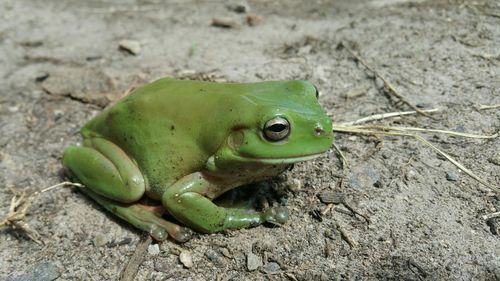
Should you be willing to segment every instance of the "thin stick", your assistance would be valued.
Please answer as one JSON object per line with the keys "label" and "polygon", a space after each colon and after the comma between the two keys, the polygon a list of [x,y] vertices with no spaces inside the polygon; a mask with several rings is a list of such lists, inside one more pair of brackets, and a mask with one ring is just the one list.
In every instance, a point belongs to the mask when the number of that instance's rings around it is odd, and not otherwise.
{"label": "thin stick", "polygon": [[352,248],[354,248],[358,246],[358,243],[354,240],[352,238],[350,234],[338,223],[336,223],[336,227],[339,231],[341,235],[341,238],[347,242],[350,246]]}
{"label": "thin stick", "polygon": [[146,235],[146,237],[141,240],[137,246],[135,251],[126,266],[121,273],[118,280],[123,281],[133,281],[137,273],[140,266],[144,260],[148,247],[152,243],[152,239],[150,235]]}
{"label": "thin stick", "polygon": [[371,224],[371,221],[369,217],[368,216],[361,213],[351,206],[345,201],[343,201],[342,204],[350,211],[356,215],[358,215],[362,217],[368,224]]}
{"label": "thin stick", "polygon": [[464,137],[468,138],[485,139],[493,139],[498,137],[499,133],[491,135],[482,135],[466,133],[459,132],[446,130],[436,129],[430,129],[415,127],[403,127],[393,126],[371,125],[363,125],[345,126],[342,124],[338,125],[334,124],[334,130],[348,130],[352,129],[371,130],[394,131],[398,131],[405,132],[414,131],[428,133],[439,133],[452,135]]}
{"label": "thin stick", "polygon": [[500,194],[500,189],[497,188],[480,178],[467,168],[460,163],[454,159],[449,155],[438,148],[424,138],[417,134],[402,132],[380,131],[369,130],[367,129],[357,129],[354,125],[352,129],[344,128],[335,128],[334,126],[334,131],[349,133],[356,133],[374,135],[380,134],[384,135],[401,136],[407,136],[412,137],[418,140],[426,145],[444,157],[458,168],[477,181],[489,188],[496,193]]}
{"label": "thin stick", "polygon": [[43,242],[40,238],[40,234],[35,230],[31,228],[29,224],[24,221],[29,208],[31,207],[33,200],[42,193],[46,192],[61,186],[68,185],[82,187],[84,186],[78,183],[66,182],[62,182],[44,189],[39,192],[35,192],[29,195],[25,192],[20,193],[15,190],[13,190],[14,195],[11,199],[11,203],[9,209],[8,215],[0,221],[0,226],[9,225],[14,228],[18,229],[24,232],[28,237],[34,241],[39,244],[43,244]]}
{"label": "thin stick", "polygon": [[421,110],[414,105],[407,101],[405,97],[398,92],[392,84],[373,67],[364,60],[361,56],[356,53],[351,49],[343,42],[342,43],[341,41],[340,46],[346,49],[356,60],[362,64],[370,71],[376,76],[383,81],[384,85],[384,87],[387,91],[388,94],[392,95],[397,98],[412,109],[420,114],[425,116],[430,117],[427,113]]}
{"label": "thin stick", "polygon": [[429,129],[414,127],[404,127],[373,125],[363,125],[345,126],[342,124],[334,124],[333,127],[334,127],[333,131],[344,132],[356,132],[363,133],[363,131],[369,132],[375,130],[380,130],[381,132],[394,131],[407,132],[411,131],[415,131],[427,133],[438,133],[447,134],[464,137],[470,138],[483,139],[493,139],[499,137],[499,133],[491,135],[480,135],[453,131],[436,129]]}
{"label": "thin stick", "polygon": [[488,214],[481,217],[485,220],[489,220],[492,219],[496,217],[500,217],[500,212],[496,212],[489,214]]}
{"label": "thin stick", "polygon": [[43,193],[51,190],[61,186],[66,186],[66,185],[79,187],[83,187],[85,186],[79,183],[75,183],[67,181],[66,182],[62,182],[46,188],[40,191],[40,193]]}
{"label": "thin stick", "polygon": [[493,109],[500,108],[500,104],[494,104],[492,105],[479,105],[478,109],[481,110]]}
{"label": "thin stick", "polygon": [[323,211],[321,211],[321,214],[324,216],[325,215],[332,209],[333,205],[332,203],[331,203],[327,205]]}
{"label": "thin stick", "polygon": [[342,160],[344,166],[348,169],[350,169],[349,166],[348,162],[345,156],[340,149],[336,144],[337,143],[333,143],[333,145],[336,150],[339,154]]}
{"label": "thin stick", "polygon": [[[367,123],[367,122],[385,119],[395,117],[414,114],[418,112],[414,111],[403,111],[401,112],[394,112],[378,114],[373,115],[356,120],[356,121],[340,123],[344,126],[357,125],[363,123]],[[432,109],[422,110],[423,112],[430,113],[436,112],[440,110],[440,108],[436,108]]]}

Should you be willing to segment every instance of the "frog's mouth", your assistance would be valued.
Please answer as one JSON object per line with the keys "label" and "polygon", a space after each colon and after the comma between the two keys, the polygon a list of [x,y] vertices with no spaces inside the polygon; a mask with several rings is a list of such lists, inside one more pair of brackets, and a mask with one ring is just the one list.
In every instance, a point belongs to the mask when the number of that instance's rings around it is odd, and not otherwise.
{"label": "frog's mouth", "polygon": [[287,164],[289,164],[311,160],[319,157],[323,155],[325,153],[323,152],[319,153],[306,155],[287,157],[279,158],[265,158],[261,157],[243,156],[245,155],[239,156],[243,159],[245,159],[248,161],[259,163],[274,165]]}

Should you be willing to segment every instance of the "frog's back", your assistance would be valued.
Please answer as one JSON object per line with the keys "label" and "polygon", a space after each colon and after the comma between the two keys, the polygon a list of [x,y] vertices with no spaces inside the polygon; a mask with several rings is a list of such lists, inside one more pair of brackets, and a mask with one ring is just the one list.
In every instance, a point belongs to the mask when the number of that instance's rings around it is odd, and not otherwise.
{"label": "frog's back", "polygon": [[[208,157],[214,153],[226,136],[224,131],[216,126],[223,126],[224,118],[217,119],[211,113],[221,110],[221,106],[232,107],[231,102],[222,92],[227,88],[220,84],[197,81],[176,80],[168,78],[164,78],[137,89],[111,107],[107,109],[88,122],[81,131],[84,138],[95,137],[101,137],[109,140],[121,147],[128,155],[136,161],[152,189],[161,193],[160,188],[171,184],[181,177],[202,169]],[[211,141],[203,141],[201,137],[208,129]],[[212,124],[217,124],[212,130]]]}

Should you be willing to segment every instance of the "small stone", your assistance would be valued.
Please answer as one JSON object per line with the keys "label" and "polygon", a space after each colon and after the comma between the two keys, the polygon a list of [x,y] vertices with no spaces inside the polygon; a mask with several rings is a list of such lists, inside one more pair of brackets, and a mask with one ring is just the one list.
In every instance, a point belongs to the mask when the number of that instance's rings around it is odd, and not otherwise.
{"label": "small stone", "polygon": [[153,259],[154,260],[153,264],[155,271],[159,272],[170,273],[172,269],[172,265],[169,262],[169,260],[160,256]]}
{"label": "small stone", "polygon": [[39,74],[35,77],[35,81],[38,82],[42,82],[47,79],[50,75],[50,74],[46,72],[42,72],[44,73]]}
{"label": "small stone", "polygon": [[98,247],[104,246],[108,241],[108,240],[105,234],[100,233],[95,236],[94,241],[93,241],[95,246]]}
{"label": "small stone", "polygon": [[384,85],[384,81],[377,77],[375,79],[375,84],[377,89],[381,89],[384,88],[385,84]]}
{"label": "small stone", "polygon": [[320,192],[319,197],[320,199],[323,203],[328,204],[332,203],[335,204],[339,204],[343,202],[345,198],[345,194],[341,192],[331,191],[325,191],[321,193]]}
{"label": "small stone", "polygon": [[238,13],[246,13],[250,11],[250,8],[247,3],[243,2],[241,3],[233,3],[226,5],[226,8],[231,11]]}
{"label": "small stone", "polygon": [[413,170],[412,169],[408,170],[405,174],[405,178],[407,181],[411,181],[417,179],[417,173]]}
{"label": "small stone", "polygon": [[488,161],[496,165],[500,166],[500,153],[497,153],[497,154],[489,158]]}
{"label": "small stone", "polygon": [[264,235],[252,245],[252,253],[256,253],[260,255],[264,254],[264,252],[273,252],[276,247],[276,244],[275,237],[267,235]]}
{"label": "small stone", "polygon": [[10,106],[8,107],[8,111],[12,113],[18,112],[19,108],[19,106],[15,105],[17,106]]}
{"label": "small stone", "polygon": [[298,192],[302,187],[302,182],[298,179],[294,179],[288,183],[288,189],[293,192]]}
{"label": "small stone", "polygon": [[189,268],[193,267],[193,263],[191,253],[188,251],[182,251],[179,256],[179,259],[182,264],[187,268]]}
{"label": "small stone", "polygon": [[275,262],[269,262],[262,267],[261,271],[263,271],[265,273],[271,274],[276,273],[282,270],[279,264]]}
{"label": "small stone", "polygon": [[138,55],[141,51],[141,45],[139,41],[133,40],[123,40],[119,42],[119,49],[123,50],[133,55]]}
{"label": "small stone", "polygon": [[213,18],[212,21],[211,25],[215,27],[224,28],[234,28],[238,26],[238,24],[234,21],[230,19],[222,18]]}
{"label": "small stone", "polygon": [[245,19],[247,24],[250,26],[254,26],[261,23],[263,20],[264,19],[260,16],[256,15],[247,15]]}
{"label": "small stone", "polygon": [[152,244],[150,245],[149,245],[148,249],[148,253],[151,255],[158,255],[160,253],[160,249],[158,244]]}
{"label": "small stone", "polygon": [[51,281],[57,279],[60,275],[60,274],[57,268],[53,263],[49,262],[43,262],[33,266],[29,269],[23,274],[17,276],[9,275],[6,280],[9,281]]}
{"label": "small stone", "polygon": [[228,249],[226,248],[222,248],[220,251],[222,255],[223,255],[228,258],[231,258],[232,256]]}
{"label": "small stone", "polygon": [[257,269],[263,265],[262,258],[252,253],[248,253],[247,256],[247,267],[248,271],[253,271]]}
{"label": "small stone", "polygon": [[348,181],[349,186],[353,188],[365,188],[371,186],[380,179],[378,172],[371,165],[363,164],[355,167],[352,167],[352,171]]}
{"label": "small stone", "polygon": [[206,256],[214,265],[219,266],[219,267],[224,265],[224,261],[222,257],[215,251],[213,249],[209,249],[205,254]]}
{"label": "small stone", "polygon": [[457,181],[459,180],[459,176],[456,173],[452,172],[447,172],[446,175],[446,179],[449,181]]}

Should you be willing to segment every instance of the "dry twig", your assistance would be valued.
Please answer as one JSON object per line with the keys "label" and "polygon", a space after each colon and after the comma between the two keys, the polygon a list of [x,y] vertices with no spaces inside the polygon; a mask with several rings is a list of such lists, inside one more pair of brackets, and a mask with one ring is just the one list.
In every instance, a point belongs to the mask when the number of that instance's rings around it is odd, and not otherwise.
{"label": "dry twig", "polygon": [[500,217],[500,212],[493,212],[495,213],[491,213],[483,216],[481,217],[485,220],[489,220],[497,217]]}
{"label": "dry twig", "polygon": [[[372,121],[380,120],[394,117],[398,117],[417,113],[416,111],[403,111],[401,112],[394,112],[378,114],[373,115],[359,119],[355,121],[342,123],[342,125],[357,125],[362,123],[366,123]],[[439,108],[433,108],[435,109],[422,110],[423,112],[430,113],[436,112],[440,110]]]}
{"label": "dry twig", "polygon": [[478,106],[478,110],[482,110],[495,109],[500,108],[500,104],[495,104],[491,105],[480,105]]}
{"label": "dry twig", "polygon": [[345,168],[349,169],[349,164],[346,158],[343,153],[338,146],[337,146],[334,142],[333,145],[335,149],[339,154],[342,160],[343,166]]}
{"label": "dry twig", "polygon": [[350,246],[352,248],[354,248],[358,246],[358,243],[353,239],[352,238],[350,234],[338,223],[336,223],[336,227],[339,232],[340,232],[341,236],[341,238],[347,242]]}
{"label": "dry twig", "polygon": [[41,237],[39,233],[35,230],[30,227],[24,220],[26,217],[29,208],[36,197],[40,194],[51,190],[58,187],[67,185],[83,187],[83,185],[77,183],[67,182],[63,182],[58,184],[48,187],[44,189],[39,192],[35,192],[31,194],[28,194],[24,191],[21,192],[13,190],[14,195],[11,200],[11,202],[7,216],[0,221],[0,226],[4,226],[4,225],[13,227],[14,229],[18,229],[22,231],[31,239],[38,244],[44,244],[40,239]]}
{"label": "dry twig", "polygon": [[134,280],[140,266],[144,260],[148,248],[152,241],[152,237],[148,234],[143,238],[137,246],[134,253],[125,267],[121,273],[118,280],[123,281],[130,281]]}
{"label": "dry twig", "polygon": [[371,135],[405,136],[414,138],[426,145],[441,155],[457,167],[468,175],[495,192],[500,194],[500,190],[479,177],[474,173],[449,155],[419,135],[411,132],[411,131],[434,132],[444,133],[471,138],[487,138],[489,139],[498,137],[498,134],[490,136],[475,135],[443,130],[439,130],[419,128],[412,128],[381,126],[376,125],[370,126],[359,125],[355,126],[343,126],[341,124],[333,126],[335,132],[352,133]]}

